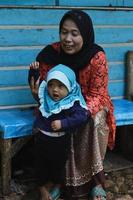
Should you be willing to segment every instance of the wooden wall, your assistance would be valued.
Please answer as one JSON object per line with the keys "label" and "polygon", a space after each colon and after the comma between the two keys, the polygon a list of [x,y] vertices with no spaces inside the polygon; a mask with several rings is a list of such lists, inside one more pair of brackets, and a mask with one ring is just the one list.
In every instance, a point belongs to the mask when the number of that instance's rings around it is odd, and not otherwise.
{"label": "wooden wall", "polygon": [[37,54],[44,46],[52,42],[59,40],[58,33],[58,24],[63,14],[74,6],[78,6],[90,15],[92,18],[94,25],[96,37],[96,42],[102,46],[106,52],[109,65],[109,91],[113,99],[118,98],[124,98],[125,76],[125,66],[124,61],[126,52],[133,49],[133,6],[133,1],[131,4],[131,0],[111,0],[107,1],[101,0],[94,1],[90,0],[88,5],[88,0],[81,1],[67,0],[32,0],[28,1],[10,0],[1,0],[0,3],[0,109],[11,107],[26,107],[35,103],[30,92],[27,80],[28,71],[28,67],[31,62],[34,61]]}
{"label": "wooden wall", "polygon": [[45,6],[75,6],[73,7],[81,6],[79,7],[86,6],[99,6],[97,7],[106,6],[127,6],[132,7],[133,5],[132,0],[28,0],[30,1],[24,0],[23,1],[17,0],[1,0],[0,3],[0,5],[27,5],[40,6],[38,5]]}

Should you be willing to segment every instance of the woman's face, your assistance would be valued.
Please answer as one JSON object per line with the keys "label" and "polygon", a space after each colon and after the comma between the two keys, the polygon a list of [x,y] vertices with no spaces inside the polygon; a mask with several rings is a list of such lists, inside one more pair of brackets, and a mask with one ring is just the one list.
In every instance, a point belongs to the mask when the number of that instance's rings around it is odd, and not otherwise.
{"label": "woman's face", "polygon": [[61,30],[60,34],[60,38],[61,46],[65,53],[69,54],[71,55],[76,53],[80,51],[83,45],[83,39],[77,26],[74,21],[73,21],[70,19],[66,19],[63,24]]}

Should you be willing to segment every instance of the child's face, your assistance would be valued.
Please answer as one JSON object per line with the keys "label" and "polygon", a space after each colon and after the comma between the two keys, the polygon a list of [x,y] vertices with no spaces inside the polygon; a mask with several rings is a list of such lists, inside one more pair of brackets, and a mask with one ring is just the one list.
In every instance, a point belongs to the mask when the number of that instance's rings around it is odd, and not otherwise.
{"label": "child's face", "polygon": [[53,79],[49,81],[48,84],[48,91],[49,95],[54,101],[58,101],[62,99],[68,95],[68,90],[66,86],[61,82],[55,79]]}

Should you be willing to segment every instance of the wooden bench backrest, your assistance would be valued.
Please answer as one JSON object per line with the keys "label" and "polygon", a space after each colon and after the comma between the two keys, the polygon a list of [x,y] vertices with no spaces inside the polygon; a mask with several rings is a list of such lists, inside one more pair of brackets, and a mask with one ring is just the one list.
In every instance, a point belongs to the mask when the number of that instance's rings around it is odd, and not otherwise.
{"label": "wooden bench backrest", "polygon": [[[52,42],[59,40],[58,29],[59,22],[62,16],[69,8],[48,7],[42,6],[34,8],[30,6],[17,7],[13,6],[1,6],[0,9],[0,109],[6,108],[23,107],[28,107],[33,105],[36,103],[33,99],[27,81],[28,71],[28,67],[31,62],[34,61],[37,54],[44,46]],[[125,94],[125,65],[124,60],[126,52],[133,49],[133,19],[133,10],[127,10],[123,8],[122,10],[100,9],[84,9],[92,18],[94,24],[96,39],[96,43],[101,44],[106,53],[109,65],[109,92],[112,98],[113,99],[124,98]],[[72,1],[64,1],[59,1],[63,6],[69,2],[72,4]],[[4,4],[4,1],[0,1],[0,5]],[[41,1],[38,1],[38,5],[41,4]],[[50,1],[54,3],[56,1]]]}

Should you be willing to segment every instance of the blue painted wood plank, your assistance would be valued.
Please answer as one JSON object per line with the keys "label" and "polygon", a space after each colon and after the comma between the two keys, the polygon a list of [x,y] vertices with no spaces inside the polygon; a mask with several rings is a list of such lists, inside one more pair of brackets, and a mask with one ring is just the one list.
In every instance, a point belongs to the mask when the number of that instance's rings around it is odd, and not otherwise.
{"label": "blue painted wood plank", "polygon": [[103,11],[105,10],[101,11],[97,11],[85,10],[85,12],[89,14],[91,17],[94,24],[95,25],[100,25],[98,24],[107,25],[131,25],[133,24],[133,20],[131,20],[133,17],[133,12],[131,11],[108,11],[110,10]]}
{"label": "blue painted wood plank", "polygon": [[9,8],[7,9],[0,9],[0,24],[3,25],[23,25],[46,25],[55,24],[59,24],[59,22],[62,16],[66,11],[67,10],[63,10],[47,9],[13,9]]}
{"label": "blue painted wood plank", "polygon": [[[58,0],[59,3],[57,3],[61,6],[76,6],[74,7],[79,6],[133,6],[133,2],[130,1],[132,0],[124,0],[126,1],[120,0],[107,0],[109,1],[102,0],[98,1],[100,0],[91,0],[87,1],[89,0],[83,0],[85,1],[81,0],[75,1],[71,0],[67,1],[69,0]],[[1,0],[0,3],[0,5],[56,5],[56,0],[32,0],[28,1],[24,0],[23,1],[17,0]]]}
{"label": "blue painted wood plank", "polygon": [[[10,90],[6,89],[8,90],[0,90],[0,97],[1,95],[0,102],[0,106],[18,105],[25,104],[31,104],[35,103],[35,102],[31,94],[31,93],[30,89],[18,89]],[[112,82],[110,83],[109,84],[109,95],[110,93],[111,97],[115,97],[122,96],[124,95],[124,91],[125,83],[123,82]]]}
{"label": "blue painted wood plank", "polygon": [[32,133],[32,131],[33,123],[35,119],[34,113],[34,109],[9,109],[5,110],[0,110],[0,127],[1,137],[4,138],[13,138],[29,135],[33,134]]}
{"label": "blue painted wood plank", "polygon": [[0,53],[0,57],[2,57],[2,59],[0,59],[0,66],[16,66],[21,65],[19,66],[24,65],[22,66],[28,65],[32,62],[36,60],[35,59],[37,55],[40,51],[43,48],[39,49],[41,48],[33,48],[29,49],[31,48],[25,49],[21,48],[19,49],[15,49],[3,50],[5,51],[1,50]]}
{"label": "blue painted wood plank", "polygon": [[[21,69],[23,70],[18,69],[14,70],[15,69],[11,70],[10,71],[10,67],[9,66],[9,70],[4,70],[4,67],[0,72],[0,87],[18,86],[23,86],[28,85],[28,69]],[[111,65],[109,63],[109,79],[112,80],[124,80],[125,78],[125,68],[124,64],[116,64],[118,63]]]}
{"label": "blue painted wood plank", "polygon": [[28,70],[24,69],[26,70],[8,70],[2,71],[1,69],[0,74],[0,87],[15,86],[23,86],[28,85]]}
{"label": "blue painted wood plank", "polygon": [[16,5],[14,6],[19,5],[35,5],[33,6],[38,5],[55,5],[55,1],[57,0],[28,0],[30,1],[24,0],[23,1],[17,0],[8,0],[4,1],[6,0],[1,0],[0,3],[0,5]]}
{"label": "blue painted wood plank", "polygon": [[[26,104],[30,104],[35,103],[31,95],[31,93],[29,89],[23,89],[17,90],[19,89],[9,90],[5,88],[5,90],[0,90],[0,97],[1,95],[0,104],[2,106],[17,105]],[[124,81],[117,82],[113,81],[115,82],[109,82],[109,94],[112,96],[110,97],[124,96],[124,91],[125,85]],[[19,77],[19,80],[17,80],[16,76],[14,76],[14,78],[8,74],[11,78],[8,82],[5,83],[7,87],[8,83],[12,84],[10,86],[16,84],[17,86],[18,82],[20,85],[23,85],[23,79],[21,79],[21,76],[17,76]],[[23,77],[25,82],[27,82],[27,73],[25,74],[26,76],[24,77]],[[13,74],[16,75],[15,74],[13,70],[12,72]],[[7,79],[3,80],[6,81],[6,80]],[[19,82],[22,81],[22,83]],[[12,83],[11,82],[12,80]]]}
{"label": "blue painted wood plank", "polygon": [[[28,46],[36,45],[40,45],[44,44],[45,45],[59,40],[58,28],[56,28],[52,27],[54,28],[34,29],[26,29],[28,30],[22,29],[17,29],[19,30],[13,29],[8,29],[0,30],[0,46],[19,46],[24,45],[22,46],[30,45]],[[11,37],[14,35],[15,35],[15,37]]]}
{"label": "blue painted wood plank", "polygon": [[118,24],[118,27],[112,27],[114,26],[106,27],[101,27],[103,26],[96,28],[95,29],[95,38],[96,42],[101,43],[101,44],[104,43],[110,44],[111,43],[124,43],[133,42],[133,26],[125,27],[120,27]]}
{"label": "blue painted wood plank", "polygon": [[[58,26],[54,27],[54,26],[49,28],[47,27],[40,28],[34,29],[30,28],[24,29],[21,28],[21,29],[15,27],[14,29],[4,29],[0,30],[0,46],[26,46],[38,45],[42,45],[42,44],[46,45],[52,42],[59,41]],[[100,26],[102,27],[95,27],[95,38],[97,43],[120,43],[124,43],[133,41],[133,26],[125,27],[111,27],[113,26],[108,27],[104,27]],[[15,35],[15,37],[11,37],[14,35]]]}
{"label": "blue painted wood plank", "polygon": [[[31,91],[28,89],[18,89],[10,90],[6,89],[8,90],[0,90],[0,97],[1,95],[0,102],[0,106],[18,105],[25,104],[32,104],[36,103],[33,98],[31,94]],[[111,96],[112,97],[124,96],[124,91],[125,83],[123,82],[112,82],[110,83],[109,84],[109,93]]]}
{"label": "blue painted wood plank", "polygon": [[[22,66],[28,65],[35,60],[36,56],[43,47],[43,46],[41,47],[34,47],[28,48],[20,47],[20,49],[8,49],[4,50],[4,48],[0,49],[0,57],[3,59],[0,59],[0,67],[3,66]],[[133,50],[133,43],[129,44],[128,43],[125,45],[123,44],[116,46],[103,47],[106,53],[108,61],[110,61],[114,62],[119,61],[124,62],[126,52],[130,50]],[[15,59],[14,57],[15,55]]]}
{"label": "blue painted wood plank", "polygon": [[120,45],[116,46],[115,45],[111,47],[104,47],[104,49],[106,53],[108,61],[112,61],[114,62],[119,61],[124,62],[125,60],[125,55],[127,52],[127,51],[131,50],[132,52],[133,48],[133,43],[130,44],[130,42],[128,47],[128,42],[125,46],[124,43],[122,47],[122,44],[119,46]]}
{"label": "blue painted wood plank", "polygon": [[123,63],[119,64],[115,63],[112,65],[109,63],[109,71],[108,69],[109,73],[109,80],[125,80],[125,64]]}
{"label": "blue painted wood plank", "polygon": [[71,0],[67,1],[69,0],[59,0],[59,5],[62,6],[76,6],[74,7],[79,6],[123,6],[124,4],[123,5],[123,0],[107,0],[109,1],[102,0],[98,1],[100,0],[94,0],[96,1],[92,0],[87,1],[89,0],[83,0],[85,1],[81,0],[75,1]]}
{"label": "blue painted wood plank", "polygon": [[[0,9],[0,25],[49,25],[51,24],[58,25],[60,20],[62,17],[62,15],[68,10],[58,9],[60,10],[56,9]],[[133,16],[133,12],[131,11],[120,11],[94,10],[85,10],[85,12],[87,12],[92,17],[93,23],[99,25],[99,24],[106,25],[113,24],[111,25],[117,24],[122,25],[122,24],[126,25],[130,25],[133,24],[133,20],[131,20]]]}
{"label": "blue painted wood plank", "polygon": [[118,99],[120,100],[114,100],[112,101],[114,106],[114,112],[116,120],[117,127],[118,126],[129,125],[133,125],[133,102],[129,101],[125,99],[120,99],[122,100]]}
{"label": "blue painted wood plank", "polygon": [[133,7],[133,1],[131,0],[124,0],[123,2],[124,6],[128,6]]}
{"label": "blue painted wood plank", "polygon": [[30,89],[15,89],[17,90],[13,89],[15,90],[0,90],[0,106],[18,105],[26,104],[30,104],[35,103],[35,102],[31,94],[31,93]]}
{"label": "blue painted wood plank", "polygon": [[116,97],[125,96],[125,91],[124,93],[125,89],[125,82],[121,81],[119,82],[110,82],[108,86],[110,96],[112,97]]}

